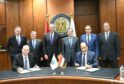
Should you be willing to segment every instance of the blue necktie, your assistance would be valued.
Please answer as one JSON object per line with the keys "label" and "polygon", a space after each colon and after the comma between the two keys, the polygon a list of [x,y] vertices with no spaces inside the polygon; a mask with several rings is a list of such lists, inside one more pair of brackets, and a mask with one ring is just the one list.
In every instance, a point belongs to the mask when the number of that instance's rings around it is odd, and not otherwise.
{"label": "blue necktie", "polygon": [[89,42],[89,33],[87,36],[87,45]]}
{"label": "blue necktie", "polygon": [[53,42],[53,37],[51,32],[50,37],[51,45]]}
{"label": "blue necktie", "polygon": [[29,68],[28,65],[28,60],[26,55],[24,58],[24,69],[28,69]]}
{"label": "blue necktie", "polygon": [[81,65],[85,66],[85,54],[83,54],[83,64]]}
{"label": "blue necktie", "polygon": [[72,38],[70,37],[69,39],[70,47],[72,47]]}

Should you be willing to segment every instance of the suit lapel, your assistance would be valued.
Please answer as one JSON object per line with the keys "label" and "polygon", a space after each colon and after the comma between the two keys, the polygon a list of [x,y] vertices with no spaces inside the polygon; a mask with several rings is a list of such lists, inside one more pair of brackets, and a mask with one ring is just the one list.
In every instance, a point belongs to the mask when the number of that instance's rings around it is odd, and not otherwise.
{"label": "suit lapel", "polygon": [[31,49],[35,49],[33,48],[32,39],[31,41],[30,39],[29,44],[31,48]]}
{"label": "suit lapel", "polygon": [[90,57],[90,52],[88,50],[87,55],[87,65],[89,63]]}
{"label": "suit lapel", "polygon": [[39,43],[37,39],[36,40],[36,44],[35,49],[37,49]]}
{"label": "suit lapel", "polygon": [[82,53],[81,51],[79,55],[80,57],[79,58],[81,66],[82,64]]}
{"label": "suit lapel", "polygon": [[19,55],[20,65],[21,63],[24,68],[24,60],[22,54]]}

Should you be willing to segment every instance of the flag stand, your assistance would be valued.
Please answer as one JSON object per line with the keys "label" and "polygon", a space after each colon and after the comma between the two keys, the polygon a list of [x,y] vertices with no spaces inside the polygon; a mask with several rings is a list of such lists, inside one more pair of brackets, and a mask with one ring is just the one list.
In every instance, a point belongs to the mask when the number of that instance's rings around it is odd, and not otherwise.
{"label": "flag stand", "polygon": [[64,75],[64,68],[58,67],[57,69],[53,70],[52,71],[52,75]]}

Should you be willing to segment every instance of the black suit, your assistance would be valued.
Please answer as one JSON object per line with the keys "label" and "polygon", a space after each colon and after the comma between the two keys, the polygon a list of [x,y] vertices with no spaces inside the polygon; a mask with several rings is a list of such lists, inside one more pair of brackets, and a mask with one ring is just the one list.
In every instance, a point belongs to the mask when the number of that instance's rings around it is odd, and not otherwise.
{"label": "black suit", "polygon": [[56,58],[60,52],[60,39],[66,36],[67,36],[67,34],[59,35],[58,33],[54,32],[54,36],[53,41],[51,44],[50,37],[50,32],[46,34],[45,33],[44,39],[43,48],[44,52],[44,56],[45,54],[48,55],[48,59],[49,58],[47,62],[46,66],[50,66],[49,65],[51,61],[51,57],[52,59],[53,54],[55,54]]}
{"label": "black suit", "polygon": [[20,45],[18,45],[18,43],[16,39],[16,36],[15,35],[13,36],[8,39],[7,46],[7,51],[8,51],[11,58],[11,63],[13,63],[13,60],[14,56],[22,52],[21,51],[21,50],[24,44],[25,46],[26,42],[26,37],[22,36],[20,36]]}
{"label": "black suit", "polygon": [[120,48],[119,41],[117,33],[111,32],[110,31],[108,40],[105,39],[105,33],[100,33],[98,36],[98,40],[100,52],[100,56],[101,56],[103,63],[102,61],[102,66],[105,67],[107,67],[109,65],[112,67],[116,67],[117,65],[117,57],[119,56],[120,52]]}
{"label": "black suit", "polygon": [[64,39],[63,37],[62,44],[62,53],[67,62],[67,65],[70,66],[74,66],[74,62],[75,60],[76,54],[79,50],[79,42],[78,38],[74,37],[72,37],[72,42],[70,45],[69,38],[70,37],[65,37]]}
{"label": "black suit", "polygon": [[30,49],[30,53],[34,54],[35,58],[36,58],[36,62],[39,67],[43,66],[42,65],[41,59],[40,59],[43,55],[43,44],[41,40],[37,39],[36,40],[36,44],[35,49],[32,44],[32,40],[27,41],[27,45],[29,45]]}
{"label": "black suit", "polygon": [[[18,71],[17,70],[19,67],[24,68],[24,66],[23,59],[24,61],[22,54],[21,53],[17,55],[16,55],[13,61],[13,66],[12,66],[14,71]],[[28,56],[30,68],[33,68],[34,67],[36,62],[35,61],[35,56],[34,58],[33,54],[28,54]]]}

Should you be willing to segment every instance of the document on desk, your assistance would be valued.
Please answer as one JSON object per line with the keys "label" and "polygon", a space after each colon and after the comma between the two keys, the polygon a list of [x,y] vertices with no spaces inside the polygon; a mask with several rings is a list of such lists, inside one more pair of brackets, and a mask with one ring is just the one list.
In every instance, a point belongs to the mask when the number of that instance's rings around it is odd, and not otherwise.
{"label": "document on desk", "polygon": [[31,69],[20,71],[22,72],[18,72],[22,74],[32,72],[42,70],[41,68],[29,68]]}
{"label": "document on desk", "polygon": [[83,66],[75,68],[79,70],[84,70],[90,72],[94,72],[100,70],[99,68],[93,68],[87,69]]}
{"label": "document on desk", "polygon": [[43,70],[41,68],[30,68],[29,71],[36,71]]}
{"label": "document on desk", "polygon": [[85,69],[85,71],[92,72],[94,72],[100,70],[99,68],[91,68],[89,69]]}

